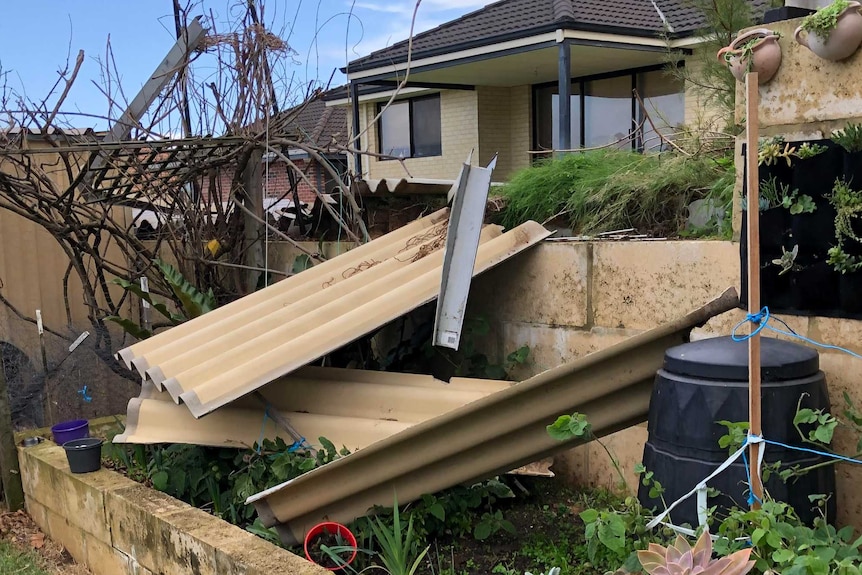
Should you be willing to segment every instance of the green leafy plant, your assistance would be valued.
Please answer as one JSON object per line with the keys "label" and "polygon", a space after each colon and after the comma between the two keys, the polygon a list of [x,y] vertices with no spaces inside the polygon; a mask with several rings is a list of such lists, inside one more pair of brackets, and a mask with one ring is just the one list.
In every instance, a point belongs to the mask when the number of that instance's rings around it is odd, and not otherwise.
{"label": "green leafy plant", "polygon": [[826,41],[832,31],[837,26],[838,18],[844,10],[850,6],[848,0],[834,0],[831,4],[818,10],[804,19],[802,24],[802,28],[807,31],[815,34],[823,40]]}
{"label": "green leafy plant", "polygon": [[838,130],[833,132],[831,137],[832,141],[841,146],[846,152],[851,153],[862,151],[862,124],[848,123],[843,130]]}
{"label": "green leafy plant", "polygon": [[396,498],[393,508],[393,520],[391,526],[377,518],[372,518],[369,524],[380,549],[379,555],[384,567],[389,575],[414,575],[431,546],[419,550],[419,540],[414,532],[414,521],[412,516],[407,520],[406,529],[402,521]]}
{"label": "green leafy plant", "polygon": [[[761,183],[760,190],[760,211],[764,211],[776,207],[781,207],[788,210],[791,214],[796,215],[804,213],[812,213],[817,210],[813,200],[809,195],[799,193],[797,189],[791,189],[790,185],[779,182],[776,177],[773,177]],[[744,201],[743,205],[747,205]]]}
{"label": "green leafy plant", "polygon": [[848,254],[839,246],[833,246],[828,251],[827,263],[832,266],[834,270],[842,274],[858,272],[862,267],[862,259],[858,256],[852,256]]}
{"label": "green leafy plant", "polygon": [[[712,197],[714,186],[733,170],[732,162],[726,162],[724,156],[703,154],[691,157],[676,153],[646,154],[615,150],[597,150],[570,154],[560,158],[544,160],[516,173],[498,192],[506,199],[506,206],[499,216],[502,224],[510,228],[531,219],[543,222],[552,220],[563,221],[577,234],[588,234],[626,228],[635,228],[642,232],[666,235],[675,234],[685,229],[688,207],[693,201]],[[718,193],[724,193],[728,186],[719,186]]]}
{"label": "green leafy plant", "polygon": [[822,513],[827,498],[819,494],[809,497],[821,511],[811,527],[803,524],[792,508],[785,503],[766,499],[760,509],[732,509],[720,523],[718,529],[719,538],[713,543],[719,555],[728,555],[743,550],[750,550],[757,571],[763,573],[773,572],[788,575],[860,575],[862,538],[855,538],[852,525],[839,530],[827,523]]}
{"label": "green leafy plant", "polygon": [[[212,288],[203,293],[187,281],[177,269],[162,260],[157,259],[153,262],[159,270],[164,281],[170,289],[182,313],[173,313],[165,303],[156,301],[151,293],[143,291],[138,283],[117,278],[111,281],[141,299],[166,318],[168,326],[173,326],[207,313],[216,307],[217,303]],[[128,333],[138,339],[145,339],[152,336],[152,332],[129,319],[116,316],[106,316],[106,320],[116,323]]]}
{"label": "green leafy plant", "polygon": [[751,549],[744,549],[718,559],[712,559],[712,542],[708,531],[703,531],[693,548],[686,539],[678,535],[673,543],[667,547],[656,544],[650,544],[647,550],[638,551],[637,556],[644,570],[651,575],[746,575],[754,566],[756,562],[749,560]]}
{"label": "green leafy plant", "polygon": [[481,519],[476,525],[473,532],[474,537],[478,540],[482,541],[489,538],[500,531],[504,531],[515,535],[515,528],[511,521],[504,518],[501,509],[492,513],[488,512],[484,513]]}
{"label": "green leafy plant", "polygon": [[795,263],[798,253],[798,245],[795,245],[789,253],[782,245],[782,257],[775,259],[773,259],[771,263],[782,268],[778,275],[782,275],[792,271],[798,271],[802,267]]}
{"label": "green leafy plant", "polygon": [[760,140],[758,148],[758,164],[770,166],[776,164],[782,159],[786,162],[788,166],[792,166],[792,158],[796,153],[796,148],[787,143],[782,137],[778,136],[770,138],[765,138]]}
{"label": "green leafy plant", "polygon": [[825,152],[828,148],[822,145],[805,142],[795,151],[795,154],[798,158],[803,160],[815,157]]}
{"label": "green leafy plant", "polygon": [[840,247],[847,238],[860,241],[853,229],[854,221],[862,219],[862,192],[855,190],[844,180],[837,179],[828,198],[831,204],[836,209],[835,226],[835,233]]}

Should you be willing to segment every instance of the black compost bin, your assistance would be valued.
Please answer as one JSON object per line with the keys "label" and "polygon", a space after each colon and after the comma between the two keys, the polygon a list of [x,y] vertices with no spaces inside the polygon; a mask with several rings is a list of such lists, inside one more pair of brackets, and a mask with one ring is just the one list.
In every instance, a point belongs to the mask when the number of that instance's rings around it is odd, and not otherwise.
{"label": "black compost bin", "polygon": [[[648,424],[649,437],[644,449],[643,464],[665,488],[664,498],[668,505],[691,490],[728,458],[728,449],[719,448],[719,440],[727,431],[718,421],[742,422],[748,420],[748,344],[733,341],[730,337],[719,337],[673,347],[666,352],[663,369],[658,371],[651,400]],[[819,369],[818,351],[794,343],[761,337],[762,388],[762,425],[764,438],[792,445],[800,445],[800,438],[792,423],[801,396],[804,407],[829,409],[829,402],[825,376]],[[765,485],[773,498],[791,504],[802,519],[810,523],[816,515],[808,496],[812,494],[833,494],[829,501],[828,517],[834,520],[835,478],[833,466],[825,466],[785,484],[775,475]],[[721,493],[709,499],[708,505],[726,509],[734,505],[746,507],[749,495],[744,464],[741,459],[707,484]],[[782,462],[782,466],[808,466],[825,460],[819,456],[769,445],[765,453],[766,463]],[[692,496],[673,510],[671,517],[675,524],[697,525],[696,496]],[[661,501],[649,497],[649,489],[641,485],[638,498],[645,506],[663,509]]]}

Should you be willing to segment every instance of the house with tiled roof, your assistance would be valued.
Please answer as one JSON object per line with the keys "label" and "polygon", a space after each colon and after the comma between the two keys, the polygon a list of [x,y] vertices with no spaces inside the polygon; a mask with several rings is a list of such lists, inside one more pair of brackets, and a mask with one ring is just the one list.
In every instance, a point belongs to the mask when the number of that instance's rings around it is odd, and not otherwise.
{"label": "house with tiled roof", "polygon": [[[348,75],[349,90],[330,98],[327,105],[349,107],[352,134],[362,133],[361,148],[404,160],[354,155],[350,159],[366,179],[404,178],[406,167],[413,178],[454,178],[471,149],[482,165],[499,154],[495,178],[504,179],[548,151],[598,146],[624,139],[622,145],[644,150],[661,143],[655,131],[672,131],[674,127],[692,121],[700,106],[681,81],[664,72],[669,53],[683,65],[699,44],[705,17],[687,0],[501,0],[414,37],[409,60],[406,40],[353,61],[342,71]],[[390,106],[385,105],[409,69],[407,83]],[[755,14],[763,14],[769,0],[751,0]],[[656,126],[644,121],[644,107]],[[643,108],[638,103],[634,91],[644,100]]]}

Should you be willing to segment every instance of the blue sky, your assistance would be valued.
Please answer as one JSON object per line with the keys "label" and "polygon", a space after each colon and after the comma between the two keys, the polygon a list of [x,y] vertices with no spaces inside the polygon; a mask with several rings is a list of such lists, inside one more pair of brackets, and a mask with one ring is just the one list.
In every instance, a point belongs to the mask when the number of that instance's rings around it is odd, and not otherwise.
{"label": "blue sky", "polygon": [[[9,86],[33,100],[41,100],[57,79],[57,71],[64,68],[68,56],[72,65],[79,48],[85,51],[84,65],[63,109],[93,114],[106,114],[106,98],[94,84],[100,82],[100,66],[96,58],[104,59],[106,42],[109,36],[126,95],[129,99],[152,72],[175,40],[171,0],[30,0],[4,3],[4,14],[0,22],[0,62]],[[408,0],[267,0],[265,19],[275,31],[284,30],[284,35],[297,54],[288,68],[298,80],[327,82],[334,68],[343,67],[348,59],[354,59],[407,37],[415,1]],[[423,31],[483,6],[492,0],[422,0],[416,24],[417,31]],[[202,0],[203,8],[213,13],[217,22],[227,21],[237,0]],[[332,85],[343,83],[344,77],[337,71]]]}

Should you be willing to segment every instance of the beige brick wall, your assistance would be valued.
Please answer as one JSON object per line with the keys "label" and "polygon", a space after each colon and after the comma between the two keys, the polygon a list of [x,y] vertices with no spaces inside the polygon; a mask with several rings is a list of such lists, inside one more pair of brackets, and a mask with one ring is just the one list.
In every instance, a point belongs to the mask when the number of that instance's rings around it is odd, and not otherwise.
{"label": "beige brick wall", "polygon": [[511,148],[510,171],[514,172],[530,166],[531,157],[527,152],[532,149],[532,87],[527,85],[512,87],[510,91],[510,134]]}
{"label": "beige brick wall", "polygon": [[[477,118],[477,92],[464,90],[445,90],[441,92],[442,155],[437,157],[419,158],[411,158],[403,161],[409,175],[397,160],[381,160],[367,156],[363,157],[363,171],[368,179],[413,177],[422,178],[453,179],[457,177],[462,165],[472,150],[479,151],[479,134]],[[362,140],[363,149],[378,153],[378,123],[370,126]],[[373,102],[360,105],[360,123],[363,130],[374,120],[377,112],[377,103]]]}
{"label": "beige brick wall", "polygon": [[201,510],[146,487],[116,473],[105,469],[92,473],[76,475],[70,472],[63,449],[47,441],[37,446],[18,449],[27,510],[39,527],[51,538],[65,547],[71,556],[95,575],[269,575],[273,573],[291,573],[299,575],[325,575],[327,571]]}
{"label": "beige brick wall", "polygon": [[485,166],[496,153],[500,154],[495,172],[495,181],[507,180],[513,173],[529,164],[529,156],[528,152],[531,148],[531,86],[510,87],[477,87],[479,119],[479,162]]}

